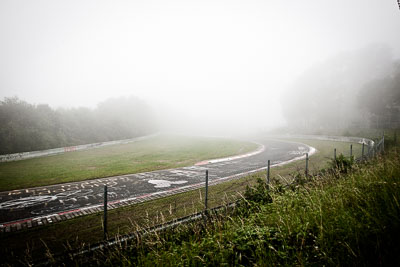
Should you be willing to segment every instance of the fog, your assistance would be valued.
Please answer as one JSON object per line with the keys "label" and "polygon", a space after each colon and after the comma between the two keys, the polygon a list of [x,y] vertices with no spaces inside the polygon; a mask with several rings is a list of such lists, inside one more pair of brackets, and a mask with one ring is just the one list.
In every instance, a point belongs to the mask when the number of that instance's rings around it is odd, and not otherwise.
{"label": "fog", "polygon": [[[53,108],[89,107],[93,109],[105,99],[134,96],[147,103],[153,110],[160,129],[172,131],[220,134],[267,130],[288,125],[321,128],[351,113],[351,119],[337,123],[337,127],[351,126],[356,121],[371,120],[371,112],[356,101],[363,88],[377,79],[383,79],[393,72],[396,59],[400,58],[400,11],[396,0],[278,1],[231,1],[160,1],[31,1],[1,0],[0,8],[0,98],[16,96],[32,104],[48,104]],[[329,110],[325,104],[316,105],[322,99],[329,100]],[[313,117],[314,113],[325,114],[322,119]],[[338,66],[344,66],[348,71],[340,72]],[[348,108],[335,109],[340,105]]]}

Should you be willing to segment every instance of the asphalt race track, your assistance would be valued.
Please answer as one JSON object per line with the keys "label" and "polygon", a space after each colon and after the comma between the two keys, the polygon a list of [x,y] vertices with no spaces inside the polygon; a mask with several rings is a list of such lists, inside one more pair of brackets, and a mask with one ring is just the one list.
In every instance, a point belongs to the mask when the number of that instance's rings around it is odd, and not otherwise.
{"label": "asphalt race track", "polygon": [[[209,180],[211,184],[267,167],[267,160],[271,160],[271,165],[276,165],[299,158],[305,153],[313,152],[313,148],[300,143],[271,140],[256,140],[260,145],[259,151],[243,156],[220,160],[213,160],[199,163],[194,166],[135,174],[131,174],[85,181],[11,191],[0,192],[0,226],[4,228],[11,225],[29,221],[36,218],[41,218],[52,215],[53,221],[61,215],[71,211],[83,210],[87,207],[97,207],[98,212],[103,204],[104,185],[108,185],[108,197],[109,203],[121,203],[127,200],[147,200],[152,196],[160,196],[182,192],[183,189],[188,190],[204,185],[205,177],[205,170],[209,170]],[[133,203],[128,201],[127,204]]]}

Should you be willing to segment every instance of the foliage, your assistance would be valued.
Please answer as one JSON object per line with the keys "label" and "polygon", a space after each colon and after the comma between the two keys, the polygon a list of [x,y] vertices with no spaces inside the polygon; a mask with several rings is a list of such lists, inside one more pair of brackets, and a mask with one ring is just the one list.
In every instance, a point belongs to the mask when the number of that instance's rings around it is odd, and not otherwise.
{"label": "foliage", "polygon": [[369,114],[372,126],[377,127],[391,128],[394,127],[400,127],[400,61],[398,61],[393,63],[391,70],[384,77],[372,80],[363,86],[359,94],[358,106]]}
{"label": "foliage", "polygon": [[33,105],[14,97],[12,98],[6,98],[0,102],[0,154],[7,154],[83,144],[130,138],[150,133],[155,131],[155,125],[152,113],[148,106],[143,102],[133,97],[127,98],[110,99],[98,105],[97,109],[78,108],[54,110],[47,105]]}
{"label": "foliage", "polygon": [[347,158],[342,154],[338,155],[335,160],[334,158],[331,163],[331,167],[335,170],[333,171],[337,171],[341,173],[347,173],[351,170],[354,163],[354,157]]}
{"label": "foliage", "polygon": [[249,201],[257,203],[264,204],[272,202],[272,199],[269,193],[270,190],[268,184],[267,186],[266,181],[265,181],[258,177],[256,186],[254,187],[247,186],[244,195],[244,196],[248,202]]}
{"label": "foliage", "polygon": [[341,53],[314,66],[302,74],[289,90],[283,96],[283,113],[290,127],[301,129],[302,131],[329,130],[346,128],[354,124],[364,127],[368,122],[357,103],[369,98],[375,103],[382,97],[380,87],[374,87],[375,93],[372,95],[363,92],[362,86],[369,81],[382,78],[390,73],[393,61],[390,49],[386,46],[382,45],[372,45],[362,49]]}

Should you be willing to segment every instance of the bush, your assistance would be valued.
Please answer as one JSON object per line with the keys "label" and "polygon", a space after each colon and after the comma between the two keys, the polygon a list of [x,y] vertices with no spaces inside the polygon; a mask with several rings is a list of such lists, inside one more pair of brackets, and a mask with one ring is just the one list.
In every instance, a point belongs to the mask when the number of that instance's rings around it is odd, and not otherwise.
{"label": "bush", "polygon": [[332,168],[340,173],[347,173],[351,170],[354,163],[354,157],[347,158],[342,155],[344,154],[340,154],[336,159],[332,160],[331,165]]}
{"label": "bush", "polygon": [[248,202],[249,201],[262,204],[271,203],[272,199],[270,195],[269,185],[267,185],[265,181],[264,181],[260,178],[257,179],[257,184],[255,187],[251,187],[247,186],[244,195],[244,196]]}

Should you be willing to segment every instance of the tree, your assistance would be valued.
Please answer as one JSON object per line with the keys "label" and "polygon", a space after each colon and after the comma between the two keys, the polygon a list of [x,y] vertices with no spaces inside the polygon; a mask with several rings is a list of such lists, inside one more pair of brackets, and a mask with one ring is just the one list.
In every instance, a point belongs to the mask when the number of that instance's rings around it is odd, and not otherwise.
{"label": "tree", "polygon": [[150,109],[144,102],[134,97],[110,99],[102,103],[94,110],[86,108],[61,109],[55,110],[46,104],[32,105],[15,97],[0,100],[0,153],[5,154],[45,149],[114,140],[130,138],[151,133],[155,130],[154,118]]}
{"label": "tree", "polygon": [[396,128],[400,127],[400,61],[398,61],[393,63],[391,70],[385,77],[379,79],[375,79],[365,84],[359,94],[359,98],[358,106],[369,115],[371,125],[378,128]]}
{"label": "tree", "polygon": [[387,46],[381,45],[375,45],[351,52],[345,52],[316,65],[304,73],[283,96],[282,103],[284,115],[288,122],[289,126],[302,128],[325,129],[339,129],[349,127],[355,122],[362,122],[362,113],[360,113],[357,104],[358,93],[367,80],[378,79],[385,76],[390,69],[392,62],[391,50]]}

